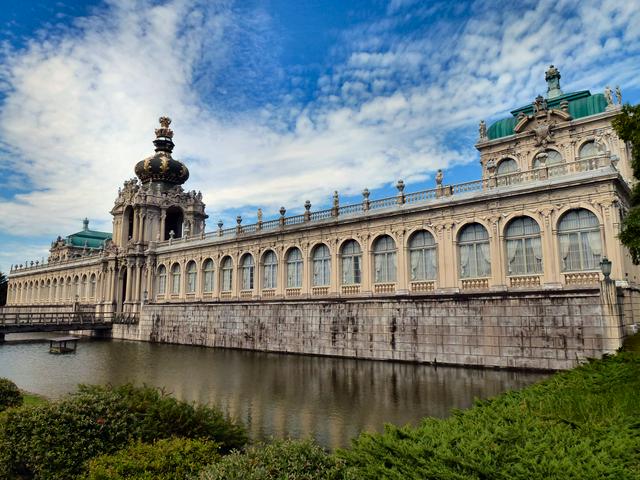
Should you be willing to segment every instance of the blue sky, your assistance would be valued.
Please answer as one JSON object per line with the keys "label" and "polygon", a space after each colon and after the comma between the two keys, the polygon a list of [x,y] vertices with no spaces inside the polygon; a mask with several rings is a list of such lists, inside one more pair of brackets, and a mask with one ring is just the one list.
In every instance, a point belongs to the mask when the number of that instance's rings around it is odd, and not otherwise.
{"label": "blue sky", "polygon": [[340,190],[341,201],[359,200],[362,188],[369,187],[373,198],[394,194],[394,183],[402,177],[409,192],[433,187],[434,171],[445,169],[445,183],[461,182],[479,177],[478,156],[474,148],[480,118],[490,123],[545,92],[544,71],[552,63],[561,69],[563,91],[587,89],[600,93],[606,85],[621,85],[624,100],[636,104],[640,96],[640,8],[638,1],[588,0],[430,2],[414,0],[327,1],[243,0],[155,0],[36,1],[7,3],[0,13],[0,271],[12,264],[46,256],[51,239],[78,231],[83,217],[90,217],[93,229],[111,230],[110,208],[122,182],[132,176],[135,163],[152,152],[153,130],[161,114],[172,116],[176,143],[175,156],[187,163],[192,176],[184,188],[202,190],[212,230],[220,217],[229,226],[238,213],[251,223],[259,206],[272,217],[283,204],[291,214],[300,211],[308,198],[316,209],[329,204],[333,190]]}

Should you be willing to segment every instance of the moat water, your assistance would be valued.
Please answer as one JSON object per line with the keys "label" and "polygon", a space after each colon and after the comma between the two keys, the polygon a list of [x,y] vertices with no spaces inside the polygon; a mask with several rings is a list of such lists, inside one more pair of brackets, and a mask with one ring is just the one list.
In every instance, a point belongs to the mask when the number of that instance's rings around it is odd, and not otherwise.
{"label": "moat water", "polygon": [[[328,448],[345,446],[362,431],[381,431],[385,423],[416,425],[424,416],[447,417],[453,408],[468,408],[476,398],[488,398],[510,389],[517,389],[547,377],[539,373],[476,369],[305,356],[119,341],[82,339],[75,354],[55,355],[48,353],[48,343],[8,343],[0,345],[0,377],[10,378],[22,389],[56,399],[75,389],[78,383],[117,384],[129,382],[160,387],[182,400],[213,404],[244,423],[254,440],[272,437],[313,438]],[[7,340],[26,337],[8,334]]]}

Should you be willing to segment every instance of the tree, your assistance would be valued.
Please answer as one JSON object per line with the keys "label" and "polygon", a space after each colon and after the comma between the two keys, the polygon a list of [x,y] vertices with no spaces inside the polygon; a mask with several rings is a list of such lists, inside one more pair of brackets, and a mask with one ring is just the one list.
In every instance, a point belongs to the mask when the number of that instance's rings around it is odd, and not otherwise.
{"label": "tree", "polygon": [[[612,125],[618,136],[622,140],[631,144],[631,165],[634,177],[640,180],[640,104],[635,106],[631,106],[627,104],[622,109],[621,113],[613,120]],[[629,248],[634,264],[640,264],[640,182],[638,182],[633,189],[631,201],[631,209],[623,220],[620,238],[623,244]]]}
{"label": "tree", "polygon": [[6,304],[8,287],[8,278],[4,273],[0,271],[0,306],[4,306]]}

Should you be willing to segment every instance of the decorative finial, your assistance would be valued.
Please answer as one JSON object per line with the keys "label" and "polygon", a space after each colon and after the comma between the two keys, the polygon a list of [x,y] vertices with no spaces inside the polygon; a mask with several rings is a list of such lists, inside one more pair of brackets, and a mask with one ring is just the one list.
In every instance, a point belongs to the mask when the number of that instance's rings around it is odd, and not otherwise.
{"label": "decorative finial", "polygon": [[560,88],[560,80],[561,76],[559,71],[554,65],[550,65],[548,70],[545,73],[545,79],[548,85],[547,92],[547,98],[551,99],[562,95],[563,93]]}
{"label": "decorative finial", "polygon": [[88,231],[89,220],[86,216],[83,221],[83,229],[84,231]]}
{"label": "decorative finial", "polygon": [[479,141],[481,142],[486,141],[488,140],[486,124],[484,120],[480,120],[479,126],[478,131],[479,129]]}
{"label": "decorative finial", "polygon": [[156,138],[153,142],[156,148],[156,152],[162,151],[170,154],[174,148],[174,144],[172,140],[173,136],[173,132],[170,127],[171,121],[170,117],[165,116],[159,117],[160,128],[155,129]]}

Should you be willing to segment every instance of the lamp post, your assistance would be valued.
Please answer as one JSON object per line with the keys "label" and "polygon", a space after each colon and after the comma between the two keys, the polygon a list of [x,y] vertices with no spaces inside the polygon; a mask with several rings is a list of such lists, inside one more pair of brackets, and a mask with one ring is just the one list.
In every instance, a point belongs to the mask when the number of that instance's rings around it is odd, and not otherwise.
{"label": "lamp post", "polygon": [[612,269],[612,263],[607,257],[603,257],[600,263],[601,270],[604,276],[604,281],[608,281],[610,280],[610,276]]}

